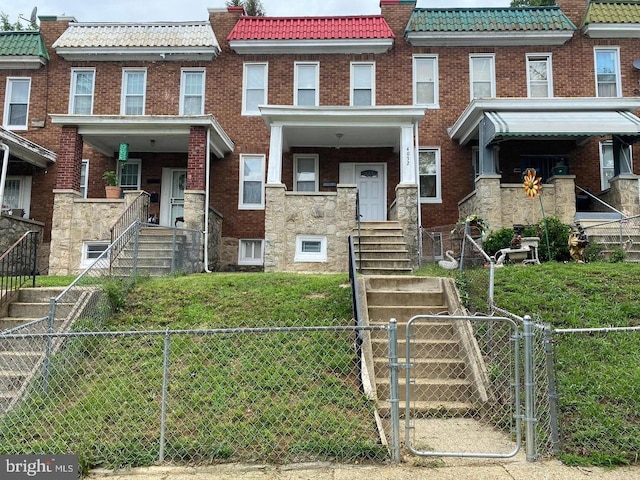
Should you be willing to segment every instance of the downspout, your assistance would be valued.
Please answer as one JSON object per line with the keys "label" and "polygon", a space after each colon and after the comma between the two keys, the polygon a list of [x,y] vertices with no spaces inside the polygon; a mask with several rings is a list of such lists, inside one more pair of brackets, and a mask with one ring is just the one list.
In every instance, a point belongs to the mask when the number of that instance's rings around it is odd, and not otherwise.
{"label": "downspout", "polygon": [[[414,133],[415,151],[414,155],[415,161],[414,163],[416,172],[415,175],[418,193],[416,197],[417,199],[418,244],[418,265],[421,265],[422,255],[422,220],[421,211],[420,192],[419,159],[419,125],[416,121],[414,124]],[[442,163],[440,158],[440,164]]]}
{"label": "downspout", "polygon": [[8,167],[9,146],[0,141],[0,149],[4,150],[1,173],[0,178],[0,212],[4,201],[4,196],[6,180]]}
{"label": "downspout", "polygon": [[210,186],[210,138],[211,134],[210,129],[207,129],[206,163],[205,174],[205,206],[204,229],[204,271],[207,273],[213,273],[209,270],[208,263],[208,251],[209,229],[208,225],[209,223],[209,208],[210,196],[209,192]]}

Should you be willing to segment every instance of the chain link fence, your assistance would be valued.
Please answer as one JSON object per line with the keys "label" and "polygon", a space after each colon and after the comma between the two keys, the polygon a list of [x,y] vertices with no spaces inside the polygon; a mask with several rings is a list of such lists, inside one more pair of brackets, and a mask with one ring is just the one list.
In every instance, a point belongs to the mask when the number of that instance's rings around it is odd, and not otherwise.
{"label": "chain link fence", "polygon": [[585,226],[584,230],[589,241],[588,254],[590,260],[626,261],[640,262],[640,215],[630,217],[610,222],[605,222],[594,225]]}

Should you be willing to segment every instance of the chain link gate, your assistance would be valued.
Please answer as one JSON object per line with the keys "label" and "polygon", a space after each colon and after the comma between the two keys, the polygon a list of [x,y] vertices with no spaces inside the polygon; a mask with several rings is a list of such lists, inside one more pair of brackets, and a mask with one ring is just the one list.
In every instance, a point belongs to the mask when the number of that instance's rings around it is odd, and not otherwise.
{"label": "chain link gate", "polygon": [[[527,420],[527,435],[534,422],[530,391],[525,388],[525,416],[522,415],[521,396],[522,385],[527,386],[533,382],[525,371],[525,378],[521,380],[521,353],[520,342],[527,334],[522,335],[517,323],[507,317],[489,317],[418,315],[409,320],[406,326],[397,325],[397,351],[400,357],[397,366],[405,368],[404,381],[399,377],[398,402],[398,433],[400,426],[399,416],[404,415],[405,445],[408,451],[419,456],[506,458],[514,457],[520,451],[522,443],[522,419]],[[396,323],[392,321],[391,338]]]}

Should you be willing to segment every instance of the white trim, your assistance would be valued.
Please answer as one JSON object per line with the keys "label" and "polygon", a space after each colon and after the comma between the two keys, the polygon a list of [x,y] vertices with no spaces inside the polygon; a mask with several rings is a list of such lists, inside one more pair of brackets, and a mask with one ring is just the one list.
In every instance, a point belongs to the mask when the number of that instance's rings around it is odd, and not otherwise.
{"label": "white trim", "polygon": [[379,54],[388,52],[393,46],[394,39],[390,38],[386,39],[367,39],[345,40],[338,39],[332,40],[233,40],[229,42],[229,47],[238,54],[247,54],[251,55],[262,54],[361,54],[370,53]]}
{"label": "white trim", "polygon": [[[147,68],[122,68],[121,104],[121,108],[120,111],[121,115],[144,115],[146,108],[146,94],[147,72]],[[129,82],[128,74],[139,74],[143,73],[143,89],[141,94],[127,94],[127,89]],[[139,97],[142,96],[142,112],[138,114],[126,114],[127,100],[130,97]]]}
{"label": "white trim", "polygon": [[410,32],[405,35],[406,40],[413,46],[442,46],[453,47],[470,46],[477,47],[532,46],[563,45],[573,37],[573,30],[560,30],[544,32],[539,31],[495,32]]}
{"label": "white trim", "polygon": [[[109,246],[109,241],[84,241],[82,244],[82,253],[80,265],[80,268],[85,269],[92,265]],[[104,249],[97,250],[95,253],[99,252],[100,253],[92,258],[88,258],[89,252],[89,246],[100,247],[104,247]],[[108,268],[109,264],[109,258],[104,258],[99,261],[99,264],[95,267],[102,268]]]}
{"label": "white trim", "polygon": [[365,220],[380,220],[384,221],[387,220],[388,211],[387,207],[388,203],[387,194],[388,180],[387,163],[368,163],[361,162],[357,163],[353,163],[353,173],[354,183],[361,191],[361,183],[359,180],[358,171],[362,172],[363,169],[376,168],[381,168],[382,172],[382,199],[378,204],[381,210],[381,218],[376,219],[368,218]]}
{"label": "white trim", "polygon": [[640,38],[640,30],[637,23],[619,24],[621,23],[612,23],[608,24],[587,24],[582,28],[582,32],[587,36],[591,38],[604,38],[608,39],[617,38]]}
{"label": "white trim", "polygon": [[[620,47],[614,46],[603,46],[599,45],[593,47],[594,57],[595,96],[599,98],[617,98],[622,97],[621,72],[620,57]],[[597,56],[598,52],[610,52],[614,53],[614,59],[616,71],[615,72],[616,96],[599,96],[598,67]]]}
{"label": "white trim", "polygon": [[[197,68],[181,68],[180,97],[179,115],[204,115],[205,109],[206,76],[206,69],[202,66]],[[187,74],[194,74],[199,73],[202,79],[202,88],[200,94],[201,99],[200,102],[200,112],[196,113],[191,113],[185,114],[184,104],[186,95],[185,90],[186,85],[185,78]],[[197,95],[190,94],[189,97],[196,97]]]}
{"label": "white trim", "polygon": [[79,114],[75,112],[76,102],[76,93],[75,93],[77,85],[77,75],[81,73],[91,73],[92,75],[91,95],[90,96],[91,100],[90,111],[79,113],[86,115],[93,115],[93,110],[95,95],[96,68],[71,68],[71,75],[70,90],[69,101],[69,109],[68,114],[75,115]]}
{"label": "white trim", "polygon": [[[605,146],[610,148],[610,150],[612,161],[612,166],[613,172],[612,179],[615,174],[615,169],[613,157],[613,142],[610,140],[599,141],[599,164],[600,186],[603,191],[610,188],[609,178],[607,180],[603,174],[604,164],[603,166],[604,154],[604,148]],[[630,165],[627,166],[629,171],[633,172],[633,159],[632,154],[633,150],[630,145],[627,148],[629,159]]]}
{"label": "white trim", "polygon": [[[265,206],[265,176],[266,156],[263,154],[240,154],[239,184],[238,210],[264,210]],[[260,160],[261,164],[260,170],[261,170],[260,178],[261,184],[261,194],[260,203],[244,203],[243,199],[244,195],[244,186],[245,178],[244,180],[245,159],[255,159]]]}
{"label": "white trim", "polygon": [[[553,98],[553,85],[552,62],[552,53],[526,53],[526,70],[527,92],[527,96],[530,98]],[[531,90],[530,62],[535,61],[542,61],[546,61],[547,71],[547,95],[544,97],[532,97]]]}
{"label": "white trim", "polygon": [[[314,235],[298,234],[296,238],[295,262],[306,262],[323,263],[327,261],[327,237],[323,235]],[[320,251],[316,253],[312,252],[304,252],[303,247],[304,243],[319,243]]]}
{"label": "white trim", "polygon": [[82,194],[84,199],[88,198],[88,190],[89,168],[89,163],[90,163],[89,159],[83,159],[82,162],[82,166],[85,170],[85,174],[84,183],[83,185],[82,178],[82,168],[81,170],[81,179],[80,190]]}
{"label": "white trim", "polygon": [[[418,153],[419,156],[418,161],[418,168],[419,170],[420,153],[425,152],[435,152],[435,173],[430,175],[435,175],[435,182],[436,194],[432,197],[425,197],[419,196],[421,204],[442,203],[442,199],[441,178],[442,174],[441,163],[441,151],[440,147],[420,146]],[[418,178],[418,192],[420,196],[420,177]]]}
{"label": "white trim", "polygon": [[[369,66],[370,80],[371,101],[369,105],[356,105],[359,107],[371,107],[375,106],[376,102],[376,73],[375,62],[369,61],[360,61],[356,62],[350,62],[350,106],[354,106],[354,91],[356,90],[355,79],[354,72],[355,74],[355,67]],[[361,90],[367,90],[365,89],[358,89]]]}
{"label": "white trim", "polygon": [[[422,106],[431,109],[440,109],[439,100],[439,56],[436,54],[413,54],[413,61],[413,105]],[[417,63],[422,60],[431,60],[433,63],[433,85],[434,103],[422,103],[418,102],[418,83],[417,70],[418,72]]]}
{"label": "white trim", "polygon": [[[5,92],[5,102],[3,120],[3,127],[8,130],[19,131],[26,130],[28,129],[29,113],[30,99],[31,77],[7,77]],[[26,116],[24,125],[16,124],[9,124],[9,116],[11,101],[11,96],[15,83],[21,83],[26,81],[28,84],[26,106]]]}
{"label": "white trim", "polygon": [[320,63],[316,61],[317,62],[294,62],[294,105],[296,106],[301,105],[298,103],[299,79],[299,67],[314,67],[314,101],[313,105],[304,105],[307,106],[319,106],[319,75]]}
{"label": "white trim", "polygon": [[495,63],[495,54],[476,54],[474,53],[469,55],[469,77],[470,95],[470,99],[473,100],[477,98],[488,98],[486,97],[476,97],[474,94],[474,83],[477,83],[474,79],[473,59],[490,59],[490,83],[491,81],[490,90],[490,98],[496,98],[496,86]]}
{"label": "white trim", "polygon": [[313,192],[319,192],[319,154],[294,154],[293,157],[293,190],[298,192],[298,181],[297,177],[299,172],[298,171],[298,161],[302,158],[311,158],[314,162],[314,180],[315,184]]}
{"label": "white trim", "polygon": [[[126,162],[122,162],[118,161],[117,171],[118,183],[123,189],[130,190],[140,190],[141,182],[141,159],[135,159],[129,158]],[[137,181],[136,185],[122,185],[121,181],[122,169],[126,165],[137,165]]]}
{"label": "white trim", "polygon": [[[238,245],[238,265],[264,265],[264,240],[260,239],[240,239]],[[247,243],[249,242],[253,243],[255,248],[255,243],[259,243],[259,258],[249,257],[243,256],[243,244]]]}
{"label": "white trim", "polygon": [[[263,104],[268,104],[268,62],[245,62],[243,66],[242,101],[242,110],[241,114],[244,116],[256,116],[260,115],[260,111],[259,106]],[[254,66],[263,66],[263,101],[258,105],[256,110],[249,110],[247,107],[247,90],[248,72],[248,68]]]}

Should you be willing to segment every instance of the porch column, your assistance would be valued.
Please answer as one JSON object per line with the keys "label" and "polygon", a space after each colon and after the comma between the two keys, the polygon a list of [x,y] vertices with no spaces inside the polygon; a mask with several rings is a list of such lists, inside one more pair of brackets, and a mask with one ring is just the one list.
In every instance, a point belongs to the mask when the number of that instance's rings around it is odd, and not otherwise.
{"label": "porch column", "polygon": [[404,126],[401,128],[400,143],[400,183],[403,184],[415,185],[417,181],[416,175],[417,169],[415,152],[414,131],[413,125],[409,126]]}
{"label": "porch column", "polygon": [[484,116],[479,125],[479,159],[480,175],[493,175],[497,174],[495,166],[495,148],[490,143],[493,133],[491,127],[492,126]]}
{"label": "porch column", "polygon": [[283,127],[280,125],[271,125],[270,145],[268,163],[267,184],[276,184],[278,185],[282,183],[282,161],[283,139]]}
{"label": "porch column", "polygon": [[[183,212],[185,229],[194,230],[204,233],[205,227],[204,221],[205,215],[206,162],[210,160],[207,157],[207,129],[203,127],[191,127],[189,137],[187,161],[187,182],[184,194],[184,208]],[[199,236],[198,248],[189,249],[192,254],[186,259],[188,263],[187,269],[193,272],[200,272],[203,268],[203,251],[202,236]],[[188,236],[189,241],[197,239],[194,237]]]}
{"label": "porch column", "polygon": [[640,215],[640,176],[629,173],[617,176],[610,180],[610,203],[617,209],[630,216]]}
{"label": "porch column", "polygon": [[207,130],[203,127],[191,127],[189,137],[187,163],[187,183],[186,188],[190,190],[199,190],[204,191],[205,187],[205,183],[207,147]]}
{"label": "porch column", "polygon": [[78,128],[75,126],[63,126],[61,131],[60,146],[58,153],[57,160],[56,189],[69,190],[80,192],[80,183],[83,147],[83,141],[82,136],[78,134]]}
{"label": "porch column", "polygon": [[633,174],[631,163],[631,158],[629,158],[630,147],[633,143],[633,141],[627,137],[622,137],[617,135],[613,135],[612,140],[612,144],[614,167],[614,176]]}

